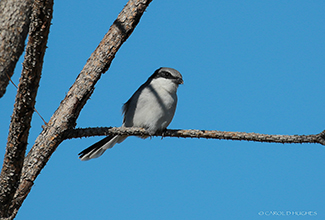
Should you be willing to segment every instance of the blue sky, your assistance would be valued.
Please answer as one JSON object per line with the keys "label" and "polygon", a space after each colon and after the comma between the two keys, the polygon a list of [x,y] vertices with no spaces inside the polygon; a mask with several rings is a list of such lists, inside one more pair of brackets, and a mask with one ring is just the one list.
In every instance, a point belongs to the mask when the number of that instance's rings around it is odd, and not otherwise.
{"label": "blue sky", "polygon": [[[275,134],[315,134],[324,130],[325,34],[325,1],[173,1],[152,1],[133,33],[117,54],[108,72],[103,75],[77,121],[77,127],[120,126],[122,121],[121,106],[146,79],[160,66],[174,67],[181,72],[185,83],[178,90],[179,103],[174,119],[168,128],[226,130]],[[86,162],[79,161],[76,154],[102,137],[66,140],[61,144],[37,179],[33,188],[17,215],[17,219],[219,219],[297,219],[297,216],[288,215],[277,217],[265,215],[270,211],[297,212],[309,211],[316,212],[315,216],[305,215],[302,219],[325,219],[325,148],[316,144],[277,144],[196,139],[164,138],[141,139],[132,137],[108,151],[100,158]],[[53,18],[36,107],[47,122],[50,118],[88,59],[127,1],[73,1],[55,1]],[[1,100],[0,154],[3,158],[16,89],[10,84],[5,95]],[[41,130],[42,120],[34,114],[29,142],[29,149]],[[18,84],[22,60],[18,64],[13,80]]]}

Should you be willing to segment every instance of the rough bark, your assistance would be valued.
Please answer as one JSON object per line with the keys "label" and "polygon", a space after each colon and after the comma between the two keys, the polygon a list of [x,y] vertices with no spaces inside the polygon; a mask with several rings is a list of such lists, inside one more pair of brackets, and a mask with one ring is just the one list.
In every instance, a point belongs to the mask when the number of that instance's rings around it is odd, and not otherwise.
{"label": "rough bark", "polygon": [[35,0],[33,6],[33,11],[31,17],[31,22],[29,32],[29,37],[26,49],[26,53],[23,65],[23,68],[18,88],[13,113],[11,119],[5,156],[0,178],[0,217],[5,218],[10,216],[9,207],[19,183],[26,150],[32,116],[34,111],[35,101],[40,80],[44,56],[52,17],[53,5],[53,0],[41,1],[43,0]]}
{"label": "rough bark", "polygon": [[24,200],[30,191],[35,179],[46,164],[52,154],[61,142],[64,140],[65,132],[75,127],[76,121],[82,108],[86,103],[93,91],[96,83],[99,79],[102,73],[106,72],[110,65],[116,53],[121,46],[127,39],[133,31],[151,0],[130,0],[118,16],[99,45],[88,60],[86,64],[57,110],[53,115],[50,120],[36,140],[32,148],[24,160],[19,186],[10,205],[9,214],[8,219],[13,219],[18,211]]}
{"label": "rough bark", "polygon": [[[193,138],[220,139],[231,140],[240,140],[261,142],[278,143],[317,143],[325,145],[325,130],[319,134],[313,135],[274,135],[253,133],[239,132],[234,132],[211,130],[191,130],[168,129],[162,133],[157,133],[152,136],[172,137]],[[73,129],[67,132],[65,138],[69,139],[74,138],[88,137],[92,136],[111,135],[120,135],[143,136],[149,136],[149,133],[144,129],[139,128],[105,127],[97,127],[95,128],[83,128]]]}
{"label": "rough bark", "polygon": [[[35,101],[36,91],[28,87],[34,84],[33,88],[37,88],[40,74],[33,75],[30,71],[34,66],[24,65],[23,75],[30,76],[21,79],[21,84],[26,83],[18,94],[12,121],[15,121],[20,130],[13,126],[11,135],[17,139],[8,141],[8,146],[5,162],[7,167],[3,169],[4,174],[0,176],[0,183],[8,181],[5,187],[0,186],[6,190],[1,191],[0,199],[6,207],[2,208],[2,203],[0,210],[6,210],[5,216],[1,214],[3,219],[13,219],[16,215],[23,202],[29,193],[35,180],[50,158],[52,154],[63,140],[70,138],[99,135],[116,134],[122,134],[142,136],[149,135],[143,129],[131,128],[124,129],[118,128],[106,128],[74,129],[76,122],[81,110],[84,106],[91,95],[97,82],[105,71],[106,72],[120,47],[127,39],[133,31],[151,0],[130,0],[118,16],[101,42],[89,59],[64,99],[43,130],[36,140],[32,148],[21,164],[26,147],[26,139],[28,135],[29,125],[31,115]],[[157,135],[176,137],[209,138],[254,141],[284,143],[319,143],[325,145],[325,131],[316,135],[268,135],[252,133],[236,132],[206,131],[204,130],[167,130],[162,134]],[[30,60],[33,64],[37,59],[38,63],[35,68],[39,69],[37,66],[42,64],[42,54],[40,57],[35,47],[30,47],[31,50],[27,49],[27,53],[33,53],[36,58]],[[32,25],[30,30],[40,31],[50,24],[45,22],[38,28]],[[23,121],[15,119],[24,113],[28,116]],[[27,106],[18,107],[20,102],[24,103]],[[30,42],[33,44],[35,40],[30,38]],[[1,200],[4,195],[5,203]],[[0,0],[1,3],[8,0]],[[29,96],[23,96],[23,94],[29,94]],[[53,0],[47,0],[48,3]],[[8,163],[7,159],[12,161]],[[26,62],[30,59],[26,58]],[[42,12],[46,15],[45,11]]]}
{"label": "rough bark", "polygon": [[26,39],[30,22],[30,18],[32,6],[34,0],[1,0],[0,3],[0,98],[4,95],[7,86],[9,82],[9,79],[13,74],[14,69],[19,58],[23,52],[24,48],[24,43]]}

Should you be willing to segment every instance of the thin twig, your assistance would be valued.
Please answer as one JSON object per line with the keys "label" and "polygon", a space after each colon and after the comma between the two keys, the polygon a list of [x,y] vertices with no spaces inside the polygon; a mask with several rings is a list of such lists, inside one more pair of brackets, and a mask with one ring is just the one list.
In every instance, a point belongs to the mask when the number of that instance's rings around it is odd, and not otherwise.
{"label": "thin twig", "polygon": [[[151,136],[174,137],[191,138],[221,139],[230,140],[235,140],[254,141],[259,142],[282,143],[317,143],[325,145],[325,130],[319,134],[313,135],[274,135],[253,133],[239,132],[220,131],[214,130],[192,130],[168,129],[162,133],[158,133]],[[98,127],[94,128],[83,128],[73,129],[66,132],[65,137],[67,139],[86,137],[94,136],[111,135],[119,135],[142,136],[150,136],[150,135],[145,129],[139,128],[112,127],[111,127]]]}
{"label": "thin twig", "polygon": [[[34,106],[34,110],[42,120],[44,123],[44,125],[47,125],[47,122],[45,120],[37,110]],[[12,80],[7,73],[7,76],[9,80],[16,89],[18,89],[18,87]]]}

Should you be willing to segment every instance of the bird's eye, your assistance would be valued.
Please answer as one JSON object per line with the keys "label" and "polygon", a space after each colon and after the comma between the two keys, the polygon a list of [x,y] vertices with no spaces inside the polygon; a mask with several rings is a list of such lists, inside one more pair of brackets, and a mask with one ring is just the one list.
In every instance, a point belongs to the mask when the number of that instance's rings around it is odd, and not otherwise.
{"label": "bird's eye", "polygon": [[171,78],[171,74],[169,72],[163,71],[162,73],[163,77],[167,78]]}

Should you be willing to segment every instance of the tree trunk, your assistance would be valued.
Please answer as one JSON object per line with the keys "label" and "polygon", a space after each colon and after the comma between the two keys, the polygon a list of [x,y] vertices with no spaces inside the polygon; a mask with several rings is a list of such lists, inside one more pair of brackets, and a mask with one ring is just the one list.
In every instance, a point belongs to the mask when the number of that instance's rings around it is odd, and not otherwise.
{"label": "tree trunk", "polygon": [[0,98],[5,94],[6,88],[8,84],[9,80],[13,74],[16,64],[24,49],[24,43],[26,39],[30,22],[30,18],[32,6],[34,0],[1,0],[0,3]]}
{"label": "tree trunk", "polygon": [[[130,0],[118,16],[99,45],[88,60],[86,64],[67,94],[66,96],[41,133],[37,138],[32,148],[28,154],[24,159],[22,170],[20,167],[22,153],[19,150],[25,151],[25,145],[20,149],[16,151],[15,157],[5,157],[3,168],[7,167],[12,168],[12,164],[17,165],[11,170],[20,176],[19,184],[17,184],[16,178],[11,178],[11,172],[3,171],[0,177],[0,184],[10,180],[10,184],[6,184],[6,190],[11,193],[1,193],[0,197],[7,208],[2,209],[1,218],[9,219],[13,219],[16,215],[23,202],[29,193],[34,182],[38,175],[44,167],[53,153],[61,142],[65,139],[65,133],[75,127],[77,119],[81,110],[84,106],[91,95],[97,82],[103,73],[107,71],[118,50],[131,34],[140,20],[140,19],[151,0]],[[18,149],[18,142],[15,142],[14,146],[7,148],[7,152],[13,150]],[[13,199],[11,200],[12,192],[15,192]],[[34,5],[39,5],[36,0]],[[35,28],[31,23],[31,29]],[[36,50],[34,55],[39,54]],[[42,24],[40,31],[44,27]],[[50,25],[45,22],[44,25]],[[37,27],[35,31],[40,30]],[[18,174],[20,168],[21,174]],[[30,38],[29,40],[34,41]]]}

